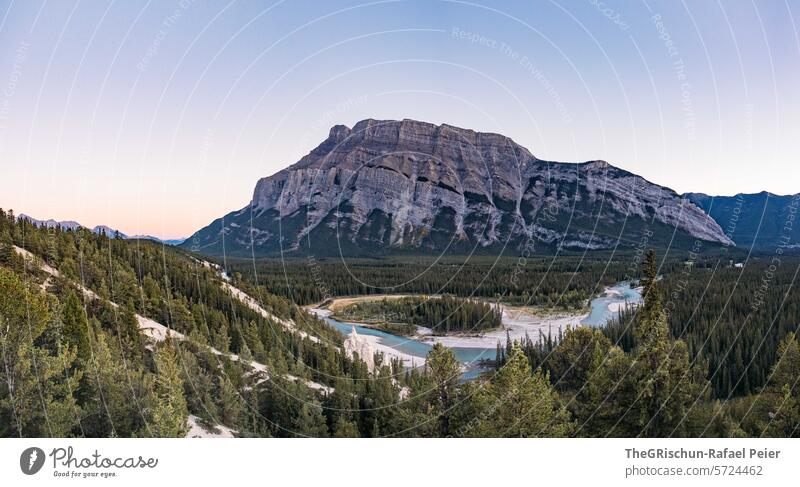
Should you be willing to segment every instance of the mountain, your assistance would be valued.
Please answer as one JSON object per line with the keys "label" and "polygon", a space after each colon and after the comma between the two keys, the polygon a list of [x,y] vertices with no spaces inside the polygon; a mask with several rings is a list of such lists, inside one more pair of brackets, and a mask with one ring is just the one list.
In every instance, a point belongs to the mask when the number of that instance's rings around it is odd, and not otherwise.
{"label": "mountain", "polygon": [[518,251],[535,246],[537,251],[563,249],[605,249],[635,246],[647,231],[649,244],[687,246],[696,239],[722,244],[732,243],[719,226],[698,207],[672,191],[605,162],[564,163],[539,160],[526,149],[503,135],[410,120],[382,121],[369,119],[357,123],[352,129],[342,125],[333,126],[327,139],[294,165],[258,181],[250,204],[210,223],[183,244],[184,248],[214,255],[258,256],[311,253],[318,255],[378,255],[397,252],[426,253],[452,253]]}
{"label": "mountain", "polygon": [[715,220],[737,246],[766,250],[773,249],[780,245],[787,247],[800,247],[800,225],[793,225],[795,215],[800,205],[800,194],[792,195],[777,195],[767,192],[762,192],[755,194],[738,194],[734,196],[712,196],[701,193],[688,193],[683,196],[692,201]]}
{"label": "mountain", "polygon": [[178,239],[161,239],[157,237],[150,235],[136,235],[132,236],[124,237],[124,238],[133,240],[137,239],[144,240],[149,240],[153,241],[167,245],[173,246],[177,246],[186,241],[187,240],[182,238]]}
{"label": "mountain", "polygon": [[105,225],[100,225],[93,227],[92,232],[99,234],[104,233],[112,237],[115,236],[115,233],[118,232],[120,238],[126,239],[129,237],[123,233],[109,227]]}
{"label": "mountain", "polygon": [[[79,228],[88,228],[75,221],[57,221],[53,219],[43,220],[39,220],[24,214],[19,214],[18,219],[27,221],[39,227],[53,228],[58,227],[69,230],[75,230]],[[153,236],[147,235],[141,235],[129,236],[119,231],[120,238],[125,239],[139,239],[150,240],[169,245],[176,246],[184,242],[186,239],[171,239],[163,240]],[[104,233],[110,237],[114,237],[117,230],[105,225],[98,225],[91,229],[92,232],[98,234]]]}
{"label": "mountain", "polygon": [[57,221],[52,219],[44,220],[38,220],[34,218],[24,214],[19,214],[18,219],[27,221],[39,227],[54,228],[59,226],[65,229],[74,230],[78,228],[83,228],[80,224],[74,221]]}
{"label": "mountain", "polygon": [[[58,227],[68,230],[75,230],[79,228],[87,228],[79,223],[71,220],[59,221],[53,219],[43,220],[39,220],[24,214],[19,214],[18,219],[27,221],[39,227],[53,228]],[[92,232],[98,234],[105,233],[110,236],[114,236],[116,230],[113,229],[105,225],[98,225],[91,229]],[[127,236],[121,232],[120,233],[121,238],[127,238]]]}

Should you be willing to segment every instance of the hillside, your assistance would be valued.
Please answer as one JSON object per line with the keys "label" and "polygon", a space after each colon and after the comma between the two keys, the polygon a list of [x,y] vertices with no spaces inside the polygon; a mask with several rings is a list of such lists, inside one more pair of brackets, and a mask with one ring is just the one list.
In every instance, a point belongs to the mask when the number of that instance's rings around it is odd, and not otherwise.
{"label": "hillside", "polygon": [[[424,367],[407,369],[377,353],[365,361],[356,355],[371,351],[351,335],[348,348],[337,331],[259,285],[229,276],[215,264],[152,242],[123,240],[87,230],[39,227],[5,212],[0,213],[0,337],[4,365],[0,370],[0,437],[72,437],[339,436],[491,437],[576,436],[795,436],[799,347],[790,322],[780,326],[746,386],[759,391],[721,404],[714,400],[740,384],[731,384],[729,370],[741,370],[743,353],[729,359],[716,348],[721,341],[739,337],[727,329],[704,351],[702,331],[671,333],[663,311],[654,253],[647,253],[643,267],[644,303],[630,320],[603,331],[582,326],[535,343],[531,338],[497,345],[493,371],[466,383],[461,380],[462,368],[453,351],[436,342],[426,357]],[[675,392],[665,400],[642,395],[653,382],[657,376],[659,390]],[[748,345],[761,331],[749,325]]]}
{"label": "hillside", "polygon": [[362,367],[345,358],[340,351],[342,339],[338,333],[281,298],[265,294],[253,298],[244,291],[246,284],[229,282],[214,264],[200,261],[175,249],[151,242],[116,239],[80,227],[72,228],[38,226],[3,211],[0,215],[0,316],[4,330],[0,338],[6,355],[0,397],[0,436],[182,436],[219,428],[257,436],[316,434],[302,425],[281,424],[262,411],[262,401],[290,409],[299,398],[318,421],[326,422],[321,412],[321,402],[334,391],[333,378],[367,376]]}
{"label": "hillside", "polygon": [[776,195],[765,191],[754,194],[738,194],[734,196],[712,196],[701,193],[688,193],[684,196],[697,205],[715,220],[736,245],[747,249],[770,250],[780,246],[792,248],[800,248],[800,225],[793,225],[794,219],[800,205],[800,194],[792,195]]}

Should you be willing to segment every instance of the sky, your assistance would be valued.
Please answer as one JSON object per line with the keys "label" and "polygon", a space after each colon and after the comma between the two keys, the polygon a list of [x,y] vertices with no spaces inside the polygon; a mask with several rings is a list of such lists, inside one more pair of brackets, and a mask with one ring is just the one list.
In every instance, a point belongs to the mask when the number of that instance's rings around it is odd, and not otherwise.
{"label": "sky", "polygon": [[0,207],[42,219],[76,220],[87,226],[106,224],[129,234],[149,234],[165,238],[185,237],[230,211],[247,206],[257,180],[291,165],[325,139],[332,124],[353,125],[361,119],[414,119],[506,134],[541,159],[570,162],[602,159],[677,191],[728,195],[763,191],[784,194],[800,193],[800,65],[800,3],[786,1],[612,1],[240,1],[0,1]]}

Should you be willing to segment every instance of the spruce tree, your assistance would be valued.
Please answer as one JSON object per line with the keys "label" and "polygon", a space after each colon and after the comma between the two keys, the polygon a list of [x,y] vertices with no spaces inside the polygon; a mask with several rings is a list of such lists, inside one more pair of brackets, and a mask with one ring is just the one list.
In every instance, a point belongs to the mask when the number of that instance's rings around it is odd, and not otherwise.
{"label": "spruce tree", "polygon": [[433,408],[438,418],[438,434],[443,437],[450,435],[452,409],[456,403],[458,381],[461,374],[461,367],[451,350],[440,343],[436,343],[428,354],[426,360],[426,365],[434,384]]}
{"label": "spruce tree", "polygon": [[90,360],[92,353],[92,343],[90,326],[82,303],[74,292],[70,291],[62,308],[61,317],[63,325],[63,336],[65,344],[76,349],[78,358],[82,363],[86,363]]}
{"label": "spruce tree", "polygon": [[89,390],[89,399],[84,406],[90,416],[86,426],[87,436],[109,437],[130,437],[138,433],[144,425],[143,409],[142,404],[147,395],[145,374],[140,365],[130,360],[121,360],[122,352],[116,339],[110,338],[106,331],[99,331],[95,343],[95,350],[91,361],[86,366],[86,383]]}
{"label": "spruce tree", "polygon": [[572,428],[568,412],[559,404],[557,396],[549,382],[549,376],[538,370],[532,374],[529,363],[518,343],[515,342],[505,366],[496,373],[490,382],[489,391],[491,407],[488,413],[492,435],[508,437],[560,437],[568,435]]}
{"label": "spruce tree", "polygon": [[298,414],[295,418],[292,425],[295,433],[300,436],[319,438],[329,437],[327,425],[324,417],[322,413],[322,409],[317,403],[311,402],[306,402],[301,407]]}
{"label": "spruce tree", "polygon": [[79,434],[81,411],[74,395],[81,379],[81,373],[75,366],[76,357],[74,349],[54,344],[49,348],[36,346],[43,334],[52,334],[53,330],[48,328],[54,326],[46,297],[38,288],[26,284],[12,272],[0,267],[0,348],[3,352],[0,367],[0,436],[53,437],[63,437]]}
{"label": "spruce tree", "polygon": [[778,352],[779,358],[773,367],[768,387],[763,395],[769,411],[769,420],[763,430],[764,435],[774,437],[800,437],[800,346],[795,333],[791,333],[781,342]]}
{"label": "spruce tree", "polygon": [[237,428],[241,417],[244,412],[245,405],[239,393],[234,385],[228,377],[224,376],[219,376],[219,405],[220,419],[225,426]]}
{"label": "spruce tree", "polygon": [[116,316],[117,320],[116,327],[116,331],[123,340],[128,351],[137,356],[141,354],[141,349],[144,343],[142,334],[140,329],[135,307],[133,300],[128,300],[125,305],[119,307]]}
{"label": "spruce tree", "polygon": [[338,438],[359,438],[359,433],[358,428],[355,422],[350,421],[341,417],[334,423],[333,430],[333,437]]}
{"label": "spruce tree", "polygon": [[159,347],[155,355],[157,374],[155,386],[155,405],[153,409],[150,425],[150,430],[155,437],[184,437],[188,429],[188,413],[179,366],[177,360],[177,355],[171,340],[167,340],[164,344]]}
{"label": "spruce tree", "polygon": [[686,427],[686,415],[695,399],[692,394],[695,390],[687,347],[681,340],[671,340],[665,311],[663,307],[661,293],[658,285],[655,251],[649,250],[643,264],[643,303],[637,311],[635,332],[636,346],[634,355],[637,397],[632,402],[630,409],[621,420],[629,423],[628,434],[650,437],[680,436]]}

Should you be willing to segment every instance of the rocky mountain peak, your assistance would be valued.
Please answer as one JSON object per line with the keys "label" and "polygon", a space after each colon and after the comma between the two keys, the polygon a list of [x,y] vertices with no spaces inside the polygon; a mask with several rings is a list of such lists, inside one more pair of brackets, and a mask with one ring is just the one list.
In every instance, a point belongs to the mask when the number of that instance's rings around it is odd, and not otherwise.
{"label": "rocky mountain peak", "polygon": [[295,164],[257,183],[250,206],[231,214],[198,233],[207,248],[222,248],[221,241],[225,238],[227,250],[264,253],[299,251],[303,245],[360,253],[403,251],[436,252],[444,248],[465,252],[522,246],[533,238],[546,248],[603,249],[636,244],[645,231],[655,231],[667,243],[676,241],[671,235],[726,244],[731,242],[718,225],[693,204],[674,192],[600,160],[576,164],[542,161],[504,135],[412,120],[366,120],[359,121],[351,128],[340,124],[331,128],[329,137]]}
{"label": "rocky mountain peak", "polygon": [[[331,151],[346,151],[358,147],[379,152],[398,151],[405,151],[431,155],[460,149],[468,155],[471,150],[480,158],[480,152],[488,149],[517,151],[529,158],[533,157],[529,152],[507,137],[496,133],[486,133],[444,124],[440,125],[408,119],[400,120],[383,120],[368,119],[357,122],[351,129],[344,125],[336,125],[331,128],[328,138],[308,156]],[[469,156],[460,160],[469,161]]]}

